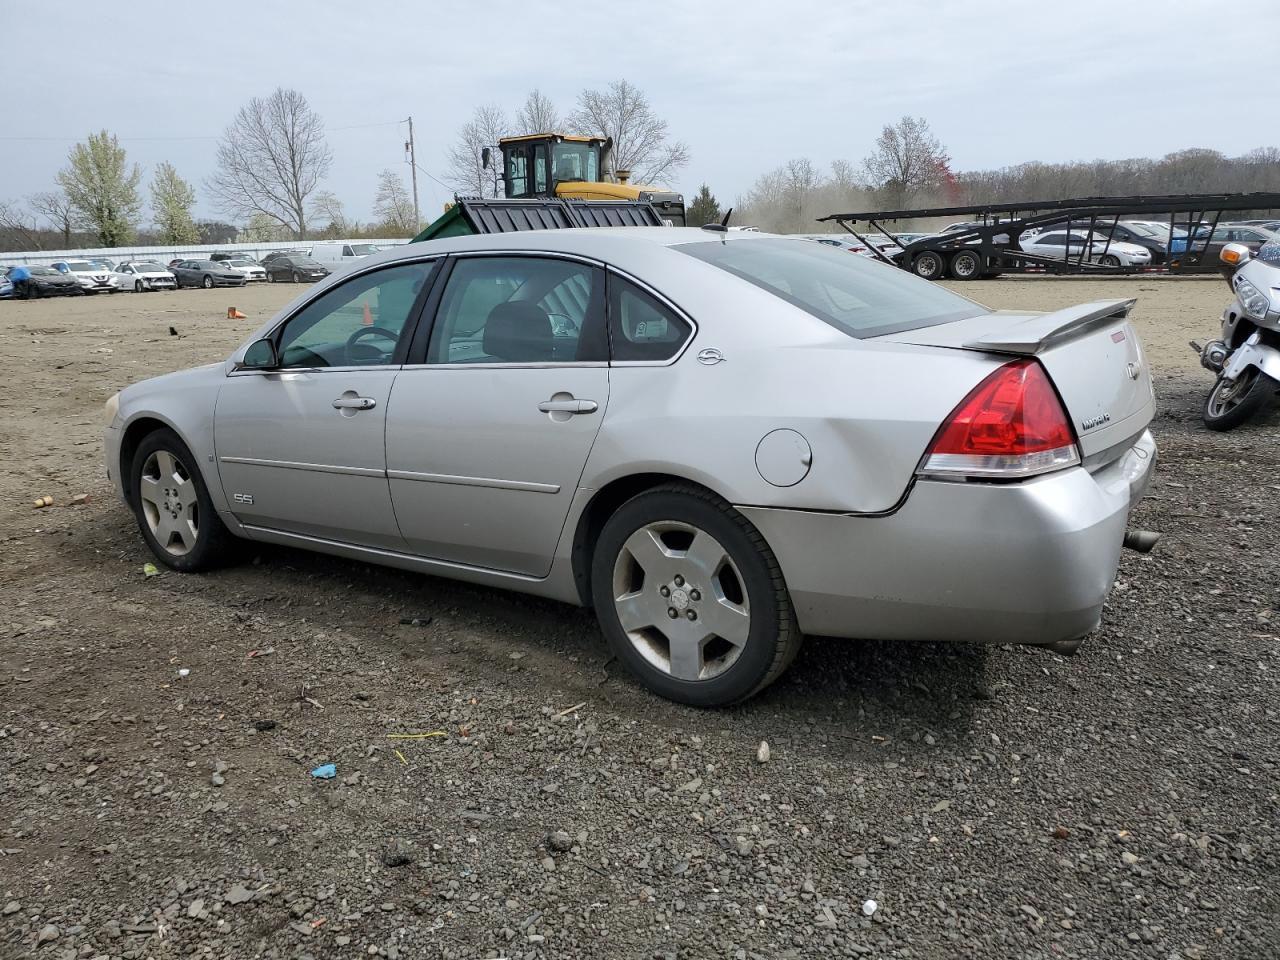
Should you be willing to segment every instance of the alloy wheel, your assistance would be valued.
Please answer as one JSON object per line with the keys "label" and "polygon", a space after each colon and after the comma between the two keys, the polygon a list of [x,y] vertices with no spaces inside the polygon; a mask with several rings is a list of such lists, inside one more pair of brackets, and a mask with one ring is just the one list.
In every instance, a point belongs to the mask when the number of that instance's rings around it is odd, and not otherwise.
{"label": "alloy wheel", "polygon": [[184,556],[195,547],[199,533],[199,507],[196,487],[189,470],[174,454],[165,450],[156,450],[146,459],[141,472],[139,490],[142,513],[150,533],[165,552],[176,557]]}
{"label": "alloy wheel", "polygon": [[648,523],[631,534],[618,552],[613,571],[612,594],[619,623],[634,648],[651,666],[677,679],[687,681],[710,680],[731,667],[742,652],[750,635],[751,615],[743,577],[729,553],[714,536],[688,523],[668,520]]}

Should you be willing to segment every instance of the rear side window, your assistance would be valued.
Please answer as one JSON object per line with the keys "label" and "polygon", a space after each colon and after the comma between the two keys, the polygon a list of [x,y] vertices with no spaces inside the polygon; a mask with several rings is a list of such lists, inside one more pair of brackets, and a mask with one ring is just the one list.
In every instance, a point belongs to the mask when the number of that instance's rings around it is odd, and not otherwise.
{"label": "rear side window", "polygon": [[632,283],[615,275],[609,277],[609,326],[611,346],[611,357],[614,362],[643,361],[665,361],[676,355],[692,332],[691,325],[664,304]]}
{"label": "rear side window", "polygon": [[814,243],[782,238],[761,238],[705,241],[676,245],[671,248],[713,265],[767,291],[855,338],[869,338],[987,314],[984,308],[940,286],[915,277],[901,269]]}

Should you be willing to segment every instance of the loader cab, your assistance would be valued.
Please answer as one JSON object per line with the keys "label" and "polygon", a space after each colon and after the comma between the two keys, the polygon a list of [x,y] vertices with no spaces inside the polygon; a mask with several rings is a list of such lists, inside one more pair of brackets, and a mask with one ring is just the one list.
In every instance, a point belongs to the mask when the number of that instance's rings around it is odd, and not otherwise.
{"label": "loader cab", "polygon": [[505,197],[515,199],[556,196],[565,192],[557,189],[560,184],[600,182],[605,154],[611,143],[604,139],[547,133],[501,139],[498,146],[502,156],[501,176]]}

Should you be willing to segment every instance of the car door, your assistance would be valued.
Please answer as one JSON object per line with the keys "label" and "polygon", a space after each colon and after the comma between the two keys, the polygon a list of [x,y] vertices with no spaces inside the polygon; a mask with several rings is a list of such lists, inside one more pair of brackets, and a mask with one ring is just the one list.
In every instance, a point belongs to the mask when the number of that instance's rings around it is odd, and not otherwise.
{"label": "car door", "polygon": [[395,384],[387,419],[387,464],[393,504],[409,549],[429,558],[537,577],[546,575],[607,404],[609,391],[603,269],[585,261],[547,256],[502,254],[459,257],[449,265],[427,341],[421,328],[408,364]]}
{"label": "car door", "polygon": [[391,264],[356,276],[306,302],[271,333],[279,364],[272,369],[236,370],[220,390],[215,413],[215,445],[221,482],[233,513],[243,524],[330,540],[399,550],[405,546],[392,509],[386,473],[384,434],[390,395],[435,268],[435,260]]}

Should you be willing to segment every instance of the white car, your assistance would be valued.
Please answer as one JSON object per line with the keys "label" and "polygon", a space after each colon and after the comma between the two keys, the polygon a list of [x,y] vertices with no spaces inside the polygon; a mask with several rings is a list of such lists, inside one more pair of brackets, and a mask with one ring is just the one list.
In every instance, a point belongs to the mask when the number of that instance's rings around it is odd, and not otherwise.
{"label": "white car", "polygon": [[119,288],[138,292],[176,289],[176,279],[174,274],[157,261],[125,261],[116,265],[113,274],[117,280]]}
{"label": "white car", "polygon": [[1091,235],[1081,231],[1048,230],[1033,236],[1024,234],[1019,240],[1019,245],[1024,252],[1059,259],[1076,259],[1082,256],[1091,262],[1106,266],[1145,266],[1151,263],[1151,251],[1136,244],[1117,241],[1109,241],[1106,237],[1096,233]]}
{"label": "white car", "polygon": [[222,265],[236,272],[244,274],[246,278],[246,283],[261,282],[265,283],[267,279],[266,271],[257,261],[247,258],[238,258],[222,261]]}
{"label": "white car", "polygon": [[52,268],[63,274],[74,277],[79,283],[84,293],[118,292],[120,288],[119,281],[111,270],[85,260],[68,260],[51,263]]}

